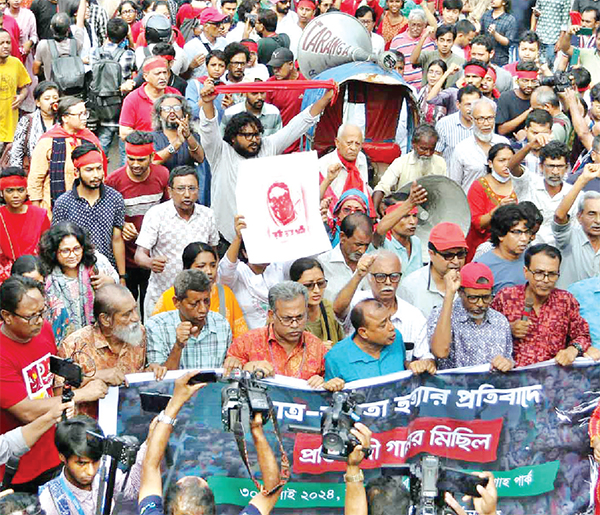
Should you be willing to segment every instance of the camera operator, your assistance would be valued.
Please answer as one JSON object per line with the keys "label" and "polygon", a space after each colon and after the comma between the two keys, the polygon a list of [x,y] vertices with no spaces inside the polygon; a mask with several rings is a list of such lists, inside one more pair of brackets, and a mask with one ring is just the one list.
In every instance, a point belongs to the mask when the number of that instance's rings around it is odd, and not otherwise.
{"label": "camera operator", "polygon": [[[61,399],[53,389],[53,376],[49,368],[49,356],[57,354],[52,328],[44,319],[46,310],[43,285],[29,277],[11,276],[0,287],[0,316],[3,322],[0,329],[0,433],[5,433],[35,420],[61,404]],[[39,486],[56,476],[60,468],[59,456],[53,443],[54,430],[51,426],[32,447],[30,451],[22,456],[11,486],[16,491],[37,493]],[[94,401],[106,395],[107,388],[104,382],[96,380],[75,391],[74,402]]]}
{"label": "camera operator", "polygon": [[[67,514],[95,515],[98,499],[98,491],[104,478],[98,472],[103,454],[103,440],[89,435],[88,431],[104,436],[101,428],[95,420],[85,415],[78,415],[72,419],[60,422],[57,426],[55,437],[55,443],[61,462],[64,466],[61,474],[44,485],[40,492],[40,503],[46,515],[69,515]],[[113,503],[113,508],[119,491],[123,493],[123,500],[134,501],[140,488],[142,463],[147,450],[147,441],[138,450],[136,461],[132,467],[127,481],[123,487],[126,475],[122,470],[116,470]],[[155,424],[150,425],[149,439]]]}
{"label": "camera operator", "polygon": [[[345,507],[344,515],[384,515],[390,513],[405,515],[409,513],[411,502],[409,493],[400,481],[400,476],[381,476],[369,481],[365,489],[363,474],[360,465],[365,456],[363,449],[369,449],[372,433],[367,427],[357,422],[351,432],[362,443],[356,446],[348,458],[346,471],[344,478],[346,485]],[[485,488],[480,485],[476,487],[481,497],[472,498],[475,510],[480,515],[496,515],[497,493],[493,475],[489,472],[475,474],[489,479]],[[450,493],[446,492],[445,497],[446,504],[452,508],[458,515],[466,515],[466,511],[454,498]],[[470,497],[464,496],[463,501],[468,501]]]}
{"label": "camera operator", "polygon": [[[203,383],[188,385],[188,380],[198,372],[193,371],[183,375],[176,380],[173,395],[166,408],[158,417],[158,422],[148,442],[148,451],[144,460],[142,482],[139,494],[139,515],[161,515],[165,513],[181,513],[180,507],[185,502],[186,511],[189,512],[189,504],[194,505],[193,513],[214,514],[216,509],[213,493],[203,479],[189,477],[180,479],[175,487],[177,494],[173,498],[178,505],[163,507],[160,465],[172,430],[176,422],[176,418],[181,408],[195,393],[207,384]],[[280,482],[279,467],[263,431],[261,414],[257,414],[251,424],[251,432],[257,452],[259,465],[263,478],[263,490],[252,499],[249,505],[241,511],[239,515],[266,515],[270,513],[279,498],[281,488],[270,494],[266,494]],[[202,484],[202,491],[198,491],[198,483]],[[191,491],[186,493],[186,488]]]}

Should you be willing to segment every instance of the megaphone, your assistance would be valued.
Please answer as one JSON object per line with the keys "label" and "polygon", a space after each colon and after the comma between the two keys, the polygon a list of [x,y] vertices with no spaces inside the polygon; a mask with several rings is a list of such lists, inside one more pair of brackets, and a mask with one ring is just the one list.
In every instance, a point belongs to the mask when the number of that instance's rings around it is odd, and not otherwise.
{"label": "megaphone", "polygon": [[[429,175],[417,179],[417,183],[427,190],[427,201],[418,206],[418,222],[416,233],[422,243],[424,257],[427,252],[427,243],[429,239],[429,235],[434,226],[442,222],[449,222],[457,224],[466,236],[469,230],[471,222],[471,212],[465,192],[456,182],[444,176],[434,175]],[[398,192],[409,194],[412,183],[407,183]]]}
{"label": "megaphone", "polygon": [[374,54],[372,50],[371,36],[365,27],[354,17],[340,12],[330,12],[318,16],[309,22],[303,31],[298,46],[298,62],[301,73],[310,80],[327,69],[351,62],[362,61],[369,61],[376,62],[383,68],[387,70],[394,70],[397,60],[393,52],[384,52],[380,54]]}

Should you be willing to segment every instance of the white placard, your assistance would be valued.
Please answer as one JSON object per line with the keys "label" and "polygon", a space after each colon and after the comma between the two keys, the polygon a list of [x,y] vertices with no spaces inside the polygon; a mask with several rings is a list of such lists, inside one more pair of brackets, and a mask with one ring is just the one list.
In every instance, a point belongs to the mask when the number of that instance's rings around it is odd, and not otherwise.
{"label": "white placard", "polygon": [[256,264],[291,261],[303,257],[319,254],[332,248],[320,215],[319,172],[317,153],[313,151],[246,160],[239,165],[236,194],[238,213],[244,216],[248,228],[242,232],[249,261]]}

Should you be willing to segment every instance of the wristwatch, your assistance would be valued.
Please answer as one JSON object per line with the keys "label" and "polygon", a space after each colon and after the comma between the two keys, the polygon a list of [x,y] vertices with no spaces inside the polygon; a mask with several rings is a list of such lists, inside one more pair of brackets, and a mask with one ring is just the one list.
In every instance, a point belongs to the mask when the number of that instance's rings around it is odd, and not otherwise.
{"label": "wristwatch", "polygon": [[364,481],[364,475],[362,470],[360,470],[358,474],[354,475],[352,475],[344,474],[344,481],[347,483],[359,483]]}
{"label": "wristwatch", "polygon": [[165,414],[164,410],[162,411],[161,411],[157,418],[158,421],[172,426],[174,428],[177,423],[177,419],[172,418]]}
{"label": "wristwatch", "polygon": [[167,148],[168,152],[171,154],[175,154],[177,151],[173,145],[174,144],[169,144]]}
{"label": "wristwatch", "polygon": [[575,347],[578,352],[578,356],[583,356],[584,352],[584,351],[581,345],[577,342],[570,342],[570,346]]}

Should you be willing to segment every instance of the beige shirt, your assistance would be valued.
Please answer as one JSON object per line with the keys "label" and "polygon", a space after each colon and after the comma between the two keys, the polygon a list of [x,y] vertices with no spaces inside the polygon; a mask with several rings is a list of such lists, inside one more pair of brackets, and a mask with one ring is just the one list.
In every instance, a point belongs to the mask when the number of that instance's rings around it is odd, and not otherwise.
{"label": "beige shirt", "polygon": [[406,184],[427,175],[437,175],[446,176],[446,162],[441,156],[435,155],[432,156],[431,165],[427,173],[422,173],[422,168],[418,166],[415,152],[412,151],[396,159],[395,159],[387,169],[381,178],[374,191],[382,191],[385,196],[397,191]]}
{"label": "beige shirt", "polygon": [[[52,212],[50,185],[49,166],[52,149],[53,138],[43,138],[36,145],[32,155],[30,171],[27,179],[29,199],[33,201],[41,201],[41,207],[47,209],[48,213]],[[65,191],[69,191],[73,187],[75,169],[71,157],[72,148],[79,145],[80,140],[76,138],[70,138],[66,140],[66,152],[64,176],[65,178]]]}

